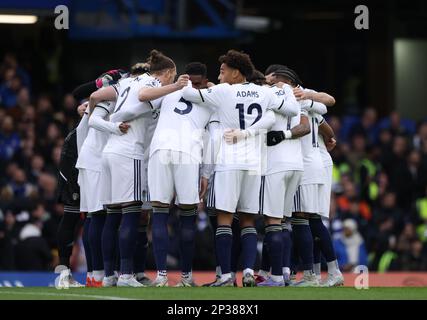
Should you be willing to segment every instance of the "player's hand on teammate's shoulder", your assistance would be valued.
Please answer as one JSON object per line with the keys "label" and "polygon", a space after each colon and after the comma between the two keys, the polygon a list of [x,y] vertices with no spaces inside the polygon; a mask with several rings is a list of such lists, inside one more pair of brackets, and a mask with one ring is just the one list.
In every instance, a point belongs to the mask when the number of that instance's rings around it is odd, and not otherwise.
{"label": "player's hand on teammate's shoulder", "polygon": [[130,125],[128,123],[124,122],[122,122],[119,126],[120,131],[124,134],[126,134],[128,131],[130,127]]}
{"label": "player's hand on teammate's shoulder", "polygon": [[283,88],[285,84],[284,82],[279,82],[275,83],[275,85],[276,87]]}
{"label": "player's hand on teammate's shoulder", "polygon": [[294,95],[297,101],[305,100],[309,100],[312,99],[311,93],[309,92],[307,92],[302,89],[298,87],[297,87],[293,89],[293,91]]}
{"label": "player's hand on teammate's shoulder", "polygon": [[209,89],[210,87],[215,86],[215,84],[211,82],[209,82],[208,81],[207,86]]}
{"label": "player's hand on teammate's shoulder", "polygon": [[175,84],[179,90],[187,86],[189,81],[189,75],[185,74],[181,75],[180,75],[175,83]]}

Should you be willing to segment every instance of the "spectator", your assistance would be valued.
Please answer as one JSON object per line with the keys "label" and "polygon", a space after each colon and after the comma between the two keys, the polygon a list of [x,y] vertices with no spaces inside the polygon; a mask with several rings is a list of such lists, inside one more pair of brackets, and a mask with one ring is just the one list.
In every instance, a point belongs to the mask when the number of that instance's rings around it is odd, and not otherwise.
{"label": "spectator", "polygon": [[1,125],[0,138],[0,160],[9,160],[13,158],[13,157],[18,151],[20,147],[20,138],[18,134],[14,130],[14,123],[12,117],[6,116],[3,120]]}
{"label": "spectator", "polygon": [[360,122],[353,126],[351,130],[351,135],[358,134],[362,134],[367,137],[367,145],[372,145],[377,142],[379,132],[379,128],[377,124],[377,112],[374,108],[370,107],[365,109],[361,118]]}
{"label": "spectator", "polygon": [[28,271],[38,271],[47,270],[51,268],[50,262],[51,264],[53,257],[46,241],[42,236],[41,229],[39,221],[35,221],[25,225],[21,231],[19,237],[20,242],[16,245],[16,266],[17,270]]}
{"label": "spectator", "polygon": [[367,251],[362,237],[358,231],[356,220],[348,219],[343,222],[343,230],[341,236],[337,239],[334,240],[334,246],[336,251],[337,257],[338,262],[341,269],[345,271],[349,271],[353,270],[357,265],[363,265],[367,266],[368,262]]}

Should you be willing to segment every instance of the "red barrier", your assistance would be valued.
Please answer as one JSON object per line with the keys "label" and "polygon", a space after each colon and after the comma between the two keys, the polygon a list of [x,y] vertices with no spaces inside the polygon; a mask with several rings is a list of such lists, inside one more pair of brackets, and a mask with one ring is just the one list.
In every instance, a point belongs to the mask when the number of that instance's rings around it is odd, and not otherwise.
{"label": "red barrier", "polygon": [[[427,286],[427,273],[386,273],[382,274],[373,272],[368,274],[369,280],[369,287],[423,287]],[[193,275],[195,282],[199,285],[213,281],[215,278],[215,272],[194,272]],[[358,275],[350,273],[344,274],[345,280],[345,286],[351,287],[355,287],[355,280]],[[169,281],[169,285],[172,286],[176,284],[180,279],[181,273],[174,271],[168,273]],[[157,273],[153,271],[147,271],[148,276],[152,279],[154,279]],[[242,274],[238,272],[237,278],[239,286],[241,286],[241,280]],[[323,279],[327,274],[322,274]]]}

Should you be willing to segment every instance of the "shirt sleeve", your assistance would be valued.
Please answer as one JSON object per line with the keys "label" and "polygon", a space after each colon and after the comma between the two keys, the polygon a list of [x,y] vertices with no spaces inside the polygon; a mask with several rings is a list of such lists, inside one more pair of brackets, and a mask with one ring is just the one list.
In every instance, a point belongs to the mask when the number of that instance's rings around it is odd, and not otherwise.
{"label": "shirt sleeve", "polygon": [[186,100],[202,105],[213,107],[217,107],[221,105],[225,98],[227,92],[230,85],[226,84],[222,84],[216,85],[206,89],[195,89],[191,87],[189,82],[189,85],[183,89],[183,96]]}
{"label": "shirt sleeve", "polygon": [[89,127],[95,128],[97,130],[104,132],[112,133],[113,134],[120,135],[124,134],[120,131],[119,127],[120,123],[113,123],[105,120],[105,118],[109,113],[107,109],[101,105],[97,105],[91,115],[88,123]]}
{"label": "shirt sleeve", "polygon": [[287,117],[292,117],[297,116],[299,111],[299,107],[297,102],[293,94],[292,90],[289,86],[285,85],[282,89],[284,91],[284,95],[278,96],[272,88],[268,89],[269,103],[267,108],[270,109]]}
{"label": "shirt sleeve", "polygon": [[327,113],[327,107],[322,103],[311,100],[302,100],[304,101],[300,101],[301,109],[303,109],[309,112],[315,113],[321,115],[323,115]]}

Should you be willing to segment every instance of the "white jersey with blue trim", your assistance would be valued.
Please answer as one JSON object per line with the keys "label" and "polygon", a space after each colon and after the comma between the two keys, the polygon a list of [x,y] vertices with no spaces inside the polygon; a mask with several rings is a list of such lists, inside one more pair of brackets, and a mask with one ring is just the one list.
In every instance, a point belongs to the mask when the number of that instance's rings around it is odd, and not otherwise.
{"label": "white jersey with blue trim", "polygon": [[[79,169],[87,169],[100,172],[102,168],[101,159],[102,152],[109,138],[110,134],[109,132],[101,131],[96,129],[92,127],[89,127],[87,135],[81,147],[77,161],[75,167]],[[108,120],[109,116],[114,110],[116,103],[113,101],[103,101],[95,106],[95,108],[104,108],[106,116],[105,114],[104,120]]]}
{"label": "white jersey with blue trim", "polygon": [[110,118],[111,122],[121,122],[126,121],[130,126],[126,134],[120,136],[116,135],[111,135],[104,149],[104,153],[112,153],[124,156],[129,158],[142,160],[144,157],[144,151],[148,146],[145,138],[146,130],[151,121],[153,110],[161,103],[161,99],[145,102],[141,102],[138,97],[140,90],[145,87],[161,87],[161,82],[147,73],[134,78],[128,78],[121,80],[118,84],[113,86],[116,90],[118,96],[114,112]]}
{"label": "white jersey with blue trim", "polygon": [[[302,151],[300,138],[295,139],[286,139],[277,145],[268,147],[267,150],[267,168],[266,175],[272,174],[285,171],[303,171],[304,169]],[[284,115],[277,113],[275,123],[269,131],[283,131],[290,130],[300,124],[301,114],[308,114],[300,109],[300,113],[294,117],[285,117]],[[291,86],[285,85],[282,89],[275,86],[272,88],[276,95],[286,100],[289,99],[295,99]]]}
{"label": "white jersey with blue trim", "polygon": [[316,114],[309,112],[307,115],[311,129],[311,133],[307,135],[300,138],[302,148],[302,152],[304,165],[304,171],[303,176],[301,181],[301,185],[310,184],[325,184],[325,172],[320,150],[318,136],[318,131],[319,121],[316,117]]}
{"label": "white jersey with blue trim", "polygon": [[182,89],[165,96],[161,104],[161,111],[157,126],[150,147],[150,157],[158,150],[172,150],[187,153],[201,164],[202,159],[203,141],[203,136],[205,129],[214,110],[212,108],[204,106],[204,107],[186,100],[182,96]]}
{"label": "white jersey with blue trim", "polygon": [[[323,163],[324,167],[328,167],[333,166],[333,162],[332,158],[327,149],[322,135],[319,134],[319,147]],[[319,126],[326,121],[325,120],[322,115],[316,115],[316,118],[319,124]]]}
{"label": "white jersey with blue trim", "polygon": [[[239,129],[243,130],[248,128],[260,120],[265,113],[267,109],[280,109],[284,104],[283,99],[279,99],[270,88],[260,86],[248,82],[244,83],[231,85],[226,83],[220,84],[207,89],[198,90],[200,104],[212,107],[216,110],[220,123],[220,129],[223,131],[229,129]],[[226,143],[224,139],[221,140],[215,168],[215,171],[244,170],[255,170],[261,173],[267,159],[262,160],[266,155],[265,134],[252,136],[231,145]],[[184,98],[187,98],[186,93],[184,90]],[[188,99],[192,98],[191,94]]]}

